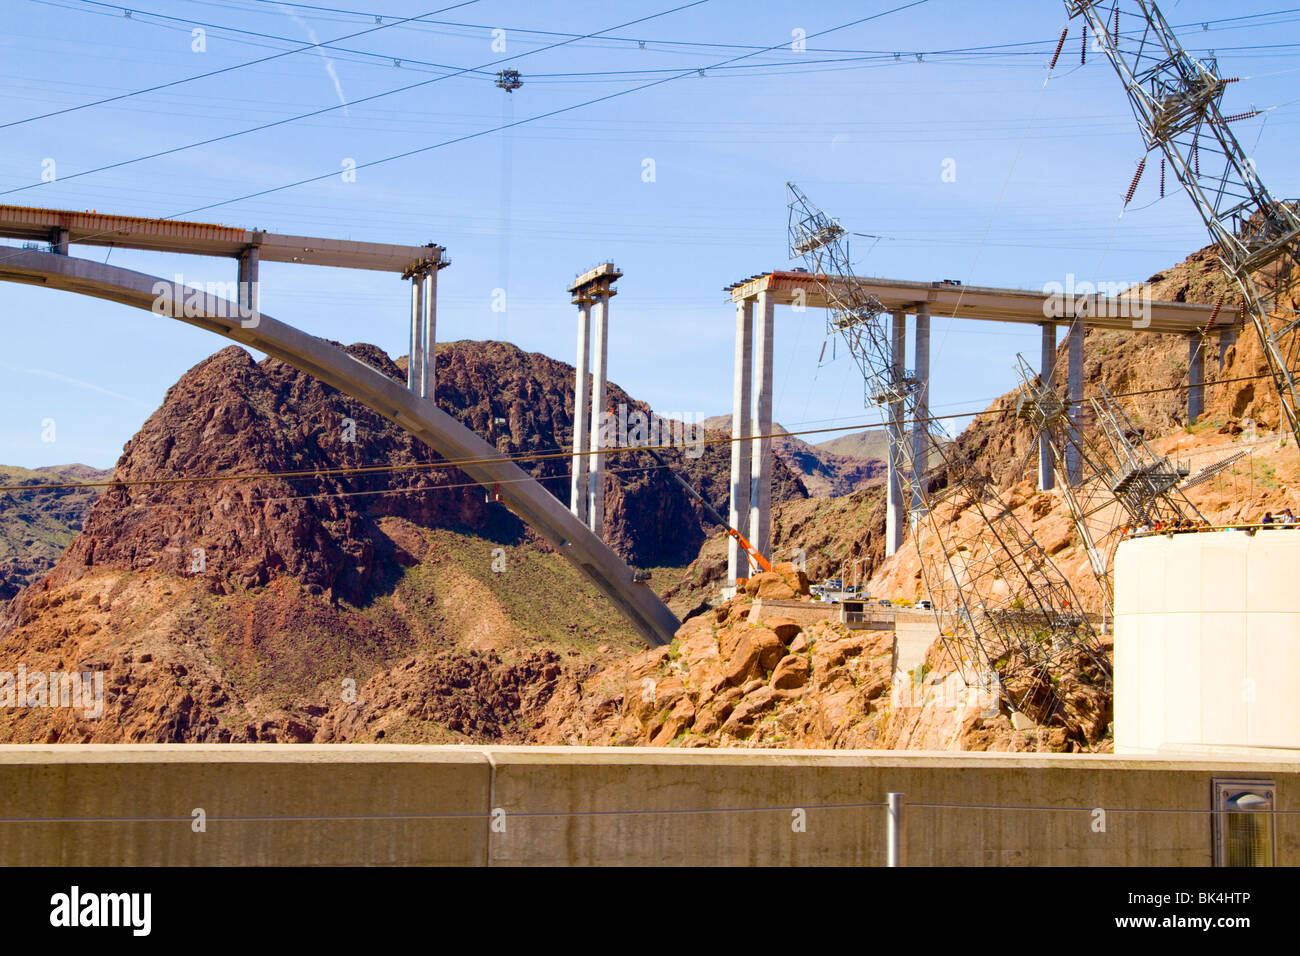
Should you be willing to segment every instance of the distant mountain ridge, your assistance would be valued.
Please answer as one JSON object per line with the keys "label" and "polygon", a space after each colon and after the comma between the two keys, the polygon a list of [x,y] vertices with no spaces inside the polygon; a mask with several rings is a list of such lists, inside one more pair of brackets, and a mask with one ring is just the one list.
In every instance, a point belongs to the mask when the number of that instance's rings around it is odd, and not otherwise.
{"label": "distant mountain ridge", "polygon": [[[838,497],[871,487],[884,479],[887,437],[884,431],[867,431],[812,445],[774,422],[774,431],[783,435],[773,440],[776,457],[798,475],[810,494],[815,497]],[[730,435],[731,415],[717,415],[703,421],[706,428]]]}
{"label": "distant mountain ridge", "polygon": [[[0,492],[0,606],[50,570],[71,541],[81,529],[86,515],[103,488],[57,488],[44,493]],[[111,473],[81,464],[70,464],[27,469],[15,466],[0,465],[0,484],[33,486],[105,480]]]}

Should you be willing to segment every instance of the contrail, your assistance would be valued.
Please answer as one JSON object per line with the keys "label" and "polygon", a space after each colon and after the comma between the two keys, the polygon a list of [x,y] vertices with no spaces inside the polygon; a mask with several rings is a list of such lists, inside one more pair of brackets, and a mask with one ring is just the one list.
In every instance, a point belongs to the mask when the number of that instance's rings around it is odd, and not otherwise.
{"label": "contrail", "polygon": [[107,389],[93,383],[70,377],[54,372],[42,369],[30,368],[23,370],[28,374],[44,377],[93,391],[135,404],[148,407],[148,403],[144,402],[137,398]]}
{"label": "contrail", "polygon": [[350,116],[347,99],[342,88],[333,60],[319,44],[319,37],[309,23],[300,17],[297,13],[281,4],[276,5],[305,30],[309,39],[315,45],[315,52],[323,59],[325,68],[333,83],[338,98],[343,107],[345,116]]}

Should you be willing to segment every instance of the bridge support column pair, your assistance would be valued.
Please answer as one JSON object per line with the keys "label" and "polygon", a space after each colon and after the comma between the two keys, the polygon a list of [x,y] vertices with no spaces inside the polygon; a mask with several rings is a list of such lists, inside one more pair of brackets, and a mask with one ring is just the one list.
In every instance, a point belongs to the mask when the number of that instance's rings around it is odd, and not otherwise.
{"label": "bridge support column pair", "polygon": [[[729,523],[766,557],[771,555],[772,414],[773,400],[774,321],[775,299],[765,290],[752,297],[737,301],[735,358],[734,363]],[[734,586],[738,578],[751,576],[753,572],[737,541],[733,537],[728,544],[728,584]],[[758,315],[757,329],[754,322],[756,307]]]}
{"label": "bridge support column pair", "polygon": [[438,263],[421,263],[410,270],[405,276],[411,283],[410,349],[408,363],[408,388],[422,398],[436,402],[436,307]]}
{"label": "bridge support column pair", "polygon": [[[905,475],[912,473],[910,501],[913,512],[918,513],[922,505],[918,481],[928,468],[930,446],[928,398],[930,370],[930,320],[929,303],[921,302],[915,306],[913,341],[914,368],[912,372],[913,416],[911,423],[904,420],[905,404],[902,394],[895,396],[887,408],[889,447],[887,458],[887,496],[885,552],[887,556],[896,553],[902,545],[906,531],[909,499],[903,486]],[[905,368],[906,348],[906,311],[898,310],[891,313],[891,361],[895,380],[902,383],[909,377]],[[911,432],[910,456],[903,447],[909,423]]]}
{"label": "bridge support column pair", "polygon": [[[603,537],[604,510],[605,456],[601,451],[611,431],[605,423],[608,350],[609,301],[617,293],[612,284],[622,276],[612,262],[607,262],[579,276],[569,289],[574,304],[578,305],[578,325],[570,505],[571,513],[599,537]],[[592,339],[594,317],[594,344]]]}
{"label": "bridge support column pair", "polygon": [[[1067,397],[1072,432],[1077,436],[1077,426],[1084,394],[1083,386],[1085,325],[1082,316],[1075,316],[1068,328]],[[1057,369],[1057,332],[1055,322],[1042,322],[1041,327],[1040,376],[1045,384],[1050,385]],[[1055,488],[1055,459],[1047,436],[1039,436],[1038,488],[1042,491],[1049,491]],[[1072,446],[1066,450],[1066,472],[1072,482],[1081,478],[1082,463],[1076,449]]]}

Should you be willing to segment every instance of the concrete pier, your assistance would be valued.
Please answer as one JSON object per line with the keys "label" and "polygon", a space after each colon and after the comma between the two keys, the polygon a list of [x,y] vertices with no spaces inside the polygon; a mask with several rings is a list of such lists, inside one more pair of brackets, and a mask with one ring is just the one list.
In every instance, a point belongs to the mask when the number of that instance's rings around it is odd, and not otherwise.
{"label": "concrete pier", "polygon": [[1222,374],[1227,351],[1236,344],[1238,331],[1236,326],[1229,326],[1222,329],[1218,335],[1218,370]]}
{"label": "concrete pier", "polygon": [[[929,437],[928,406],[929,390],[931,319],[928,303],[919,303],[916,310],[914,340],[914,374],[917,380],[915,408],[915,419],[912,423],[912,467],[917,482],[928,471],[930,442]],[[918,511],[922,505],[919,485],[913,485],[911,508]]]}
{"label": "concrete pier", "polygon": [[[887,460],[887,500],[885,552],[887,556],[896,553],[902,543],[906,519],[906,506],[903,499],[902,478],[901,472],[904,464],[899,453],[903,431],[903,402],[900,398],[889,402],[887,411],[888,417],[889,449]],[[894,379],[901,381],[904,371],[906,336],[906,313],[900,310],[891,313],[891,358]]]}
{"label": "concrete pier", "polygon": [[260,312],[259,295],[260,250],[256,245],[250,245],[237,257],[237,288],[238,302],[241,308],[252,313],[251,318],[245,321],[254,321]]}
{"label": "concrete pier", "polygon": [[420,397],[436,402],[436,291],[437,269],[430,269],[422,278],[422,332],[423,344],[421,356],[422,360]]}
{"label": "concrete pier", "polygon": [[755,359],[757,376],[755,429],[757,433],[751,444],[751,473],[753,480],[751,492],[750,542],[759,553],[770,559],[771,547],[772,445],[770,436],[772,432],[774,335],[774,296],[762,291],[757,298],[757,325],[755,337]]}
{"label": "concrete pier", "polygon": [[417,274],[410,278],[411,284],[410,347],[408,362],[408,389],[418,395],[421,387],[421,375],[423,367],[423,343],[422,324],[424,287]]}
{"label": "concrete pier", "polygon": [[[612,262],[605,262],[578,276],[568,289],[573,303],[579,305],[578,360],[575,417],[573,472],[571,479],[571,511],[582,520],[582,506],[577,500],[583,490],[582,473],[585,468],[585,520],[589,529],[599,537],[603,535],[605,467],[605,455],[600,454],[608,428],[603,428],[606,399],[609,301],[616,293],[612,284],[622,276]],[[593,330],[591,352],[595,366],[591,376],[590,411],[585,424],[582,419],[586,405],[586,377],[588,328]],[[588,436],[584,447],[580,446],[582,432]]]}
{"label": "concrete pier", "polygon": [[608,319],[609,305],[606,297],[596,297],[592,304],[594,332],[593,350],[594,360],[589,449],[595,453],[590,456],[589,471],[589,500],[588,527],[596,534],[603,537],[605,458],[600,452],[604,444],[603,418],[605,411],[608,352]]}
{"label": "concrete pier", "polygon": [[1187,336],[1188,342],[1188,385],[1187,408],[1187,424],[1191,425],[1204,413],[1205,340],[1199,333],[1192,333]]}
{"label": "concrete pier", "polygon": [[437,272],[450,263],[440,256],[412,263],[403,275],[412,283],[410,345],[407,387],[419,397],[436,402],[436,318]]}
{"label": "concrete pier", "polygon": [[[1071,432],[1078,438],[1078,425],[1083,395],[1084,347],[1085,328],[1082,316],[1077,316],[1069,327],[1068,362],[1068,398],[1070,402]],[[1067,449],[1066,460],[1067,473],[1071,481],[1080,481],[1082,465],[1077,449],[1073,446]]]}
{"label": "concrete pier", "polygon": [[590,319],[590,301],[579,301],[573,427],[573,447],[570,509],[574,516],[585,524],[587,520],[589,445],[590,379],[590,348],[591,344]]}
{"label": "concrete pier", "polygon": [[[729,521],[732,527],[748,538],[751,503],[751,441],[746,437],[752,434],[752,361],[754,300],[746,299],[736,302],[736,331],[733,388],[730,501]],[[728,538],[728,586],[735,586],[738,577],[747,577],[752,573],[747,559],[735,538]]]}
{"label": "concrete pier", "polygon": [[[1040,376],[1044,384],[1050,387],[1056,363],[1056,327],[1054,323],[1044,322],[1041,327]],[[1038,490],[1043,491],[1053,490],[1055,486],[1055,463],[1050,441],[1044,433],[1039,437],[1038,460]]]}

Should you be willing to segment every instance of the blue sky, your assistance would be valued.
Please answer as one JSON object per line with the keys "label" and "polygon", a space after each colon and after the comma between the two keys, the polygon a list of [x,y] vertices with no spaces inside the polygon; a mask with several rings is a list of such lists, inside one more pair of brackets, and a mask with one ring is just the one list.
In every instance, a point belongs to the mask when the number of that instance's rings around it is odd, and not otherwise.
{"label": "blue sky", "polygon": [[[40,183],[44,161],[54,159],[57,180],[0,197],[5,203],[165,217],[221,202],[191,218],[283,232],[446,247],[454,265],[440,274],[439,339],[502,339],[573,362],[576,317],[564,290],[575,274],[611,257],[625,273],[611,311],[610,379],[663,412],[724,413],[730,408],[734,313],[721,288],[754,273],[787,266],[784,182],[791,180],[854,233],[853,253],[861,274],[1035,288],[1072,274],[1097,281],[1139,281],[1207,243],[1202,224],[1181,192],[1159,200],[1157,172],[1150,167],[1126,215],[1120,204],[1143,148],[1118,78],[1098,51],[1080,68],[1078,20],[1051,81],[1044,85],[1050,50],[1066,21],[1062,3],[1038,0],[980,3],[934,0],[789,47],[795,29],[809,35],[907,2],[807,4],[713,0],[596,38],[541,51],[567,34],[586,34],[677,7],[683,2],[537,3],[478,0],[433,18],[456,23],[394,26],[341,44],[375,56],[316,50],[3,130],[0,192]],[[228,28],[313,43],[450,6],[456,0],[314,0],[344,13],[251,0],[142,0],[129,8],[84,0],[6,0],[7,29],[0,41],[0,124],[241,63],[291,46]],[[5,347],[0,353],[0,463],[32,466],[79,461],[106,468],[181,373],[228,343],[200,330],[109,303],[21,286],[0,285]],[[1300,64],[1300,13],[1276,3],[1169,2],[1163,8],[1191,51],[1216,50],[1224,74],[1244,77],[1227,92],[1226,111],[1278,107],[1235,128],[1275,196],[1300,195],[1293,162],[1299,102],[1290,102]],[[262,311],[332,340],[374,342],[396,357],[406,352],[409,290],[396,276],[270,263],[263,267]],[[775,417],[791,429],[871,423],[857,369],[841,347],[817,363],[827,333],[821,313],[778,309]],[[1036,330],[936,319],[931,400],[937,414],[977,409],[1014,384],[1014,354],[1037,355]],[[672,74],[627,71],[703,69],[681,79],[404,159],[231,204],[227,200],[566,107]],[[415,61],[472,68],[521,53],[517,60],[286,125],[80,178],[76,173],[435,78],[441,71]],[[157,274],[208,282],[233,279],[234,262],[74,247],[74,253]],[[524,88],[508,96],[489,75],[507,64],[523,73]],[[784,48],[745,59],[745,69],[707,69],[756,45]],[[997,55],[938,51],[1012,43]],[[507,312],[491,311],[494,289],[507,289]],[[196,25],[206,23],[206,51],[192,50]],[[42,442],[42,420],[55,419],[55,442]],[[1274,12],[1281,15],[1200,25],[1202,21]],[[494,28],[504,30],[505,53],[492,50]],[[947,159],[957,179],[942,181]]]}

